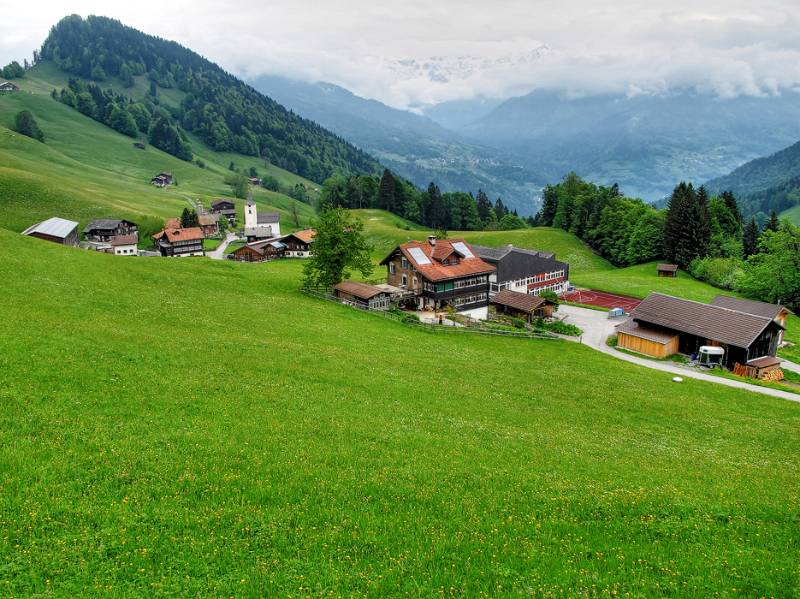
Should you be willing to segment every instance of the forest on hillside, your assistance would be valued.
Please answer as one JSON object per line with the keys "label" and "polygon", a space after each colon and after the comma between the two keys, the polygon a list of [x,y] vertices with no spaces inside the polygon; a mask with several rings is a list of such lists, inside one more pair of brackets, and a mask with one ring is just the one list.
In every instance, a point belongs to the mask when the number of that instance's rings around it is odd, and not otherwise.
{"label": "forest on hillside", "polygon": [[[378,173],[379,163],[364,152],[316,124],[292,113],[204,58],[174,42],[147,35],[110,18],[91,16],[86,19],[73,15],[61,20],[51,31],[35,59],[52,61],[65,71],[100,85],[112,77],[121,80],[124,86],[133,87],[135,76],[146,76],[150,83],[150,103],[158,105],[158,89],[176,88],[186,94],[179,107],[168,109],[169,117],[161,128],[166,136],[173,137],[169,127],[179,126],[196,135],[212,149],[261,157],[276,165],[315,181],[322,181],[333,174]],[[98,94],[87,88],[97,105]],[[98,114],[99,120],[110,119],[110,115]],[[158,111],[157,119],[165,117],[164,111]],[[154,119],[147,128],[157,124]],[[134,121],[137,115],[130,111]]]}

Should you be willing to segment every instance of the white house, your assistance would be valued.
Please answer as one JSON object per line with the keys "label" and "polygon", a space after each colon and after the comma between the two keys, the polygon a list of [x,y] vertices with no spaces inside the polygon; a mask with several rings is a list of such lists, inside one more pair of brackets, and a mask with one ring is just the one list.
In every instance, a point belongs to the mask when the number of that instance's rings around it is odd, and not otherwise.
{"label": "white house", "polygon": [[270,239],[280,236],[280,215],[276,212],[271,212],[259,213],[256,205],[251,196],[248,198],[245,205],[245,235],[249,241],[256,241],[262,239]]}
{"label": "white house", "polygon": [[134,233],[132,234],[114,236],[111,241],[111,245],[113,250],[113,254],[119,256],[138,256],[138,234]]}
{"label": "white house", "polygon": [[545,291],[552,291],[558,295],[564,294],[569,286],[569,264],[556,260],[553,253],[514,247],[512,244],[497,248],[486,247],[475,245],[474,249],[480,258],[496,267],[496,271],[490,275],[490,295],[493,296],[500,291],[509,290],[532,295],[538,295]]}

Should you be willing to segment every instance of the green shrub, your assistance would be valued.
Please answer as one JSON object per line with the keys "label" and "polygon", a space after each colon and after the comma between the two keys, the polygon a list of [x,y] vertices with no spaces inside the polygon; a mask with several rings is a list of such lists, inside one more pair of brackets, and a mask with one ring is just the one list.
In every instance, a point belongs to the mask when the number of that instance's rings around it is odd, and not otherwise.
{"label": "green shrub", "polygon": [[736,258],[712,257],[695,259],[689,266],[689,270],[693,277],[706,282],[716,287],[724,289],[734,289],[743,273],[743,265],[742,261]]}

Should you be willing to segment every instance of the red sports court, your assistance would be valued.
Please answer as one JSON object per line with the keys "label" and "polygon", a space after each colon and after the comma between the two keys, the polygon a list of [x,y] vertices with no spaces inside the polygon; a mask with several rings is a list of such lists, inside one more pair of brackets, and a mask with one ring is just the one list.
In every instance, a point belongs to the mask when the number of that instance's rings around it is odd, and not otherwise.
{"label": "red sports court", "polygon": [[642,300],[632,297],[612,294],[600,291],[590,290],[577,290],[562,296],[565,301],[607,308],[621,308],[626,312],[630,312],[640,304]]}

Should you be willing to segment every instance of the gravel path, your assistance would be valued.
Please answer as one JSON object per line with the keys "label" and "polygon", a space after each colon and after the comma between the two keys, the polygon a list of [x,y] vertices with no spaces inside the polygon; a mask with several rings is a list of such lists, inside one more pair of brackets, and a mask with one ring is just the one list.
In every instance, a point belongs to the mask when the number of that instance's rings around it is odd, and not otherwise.
{"label": "gravel path", "polygon": [[209,258],[216,260],[221,260],[225,259],[225,251],[230,243],[239,239],[235,233],[228,233],[225,238],[216,249],[211,251],[206,254]]}
{"label": "gravel path", "polygon": [[[755,385],[740,381],[727,379],[704,373],[695,369],[668,362],[662,362],[634,356],[616,350],[606,345],[607,338],[614,333],[615,327],[621,320],[610,320],[607,313],[573,306],[567,306],[561,305],[558,310],[558,315],[567,316],[566,321],[579,327],[585,332],[578,342],[621,360],[651,369],[657,370],[686,378],[691,378],[771,396],[800,403],[800,395],[775,389]],[[800,366],[792,363],[788,368],[785,361],[783,366],[790,370],[800,372]]]}

